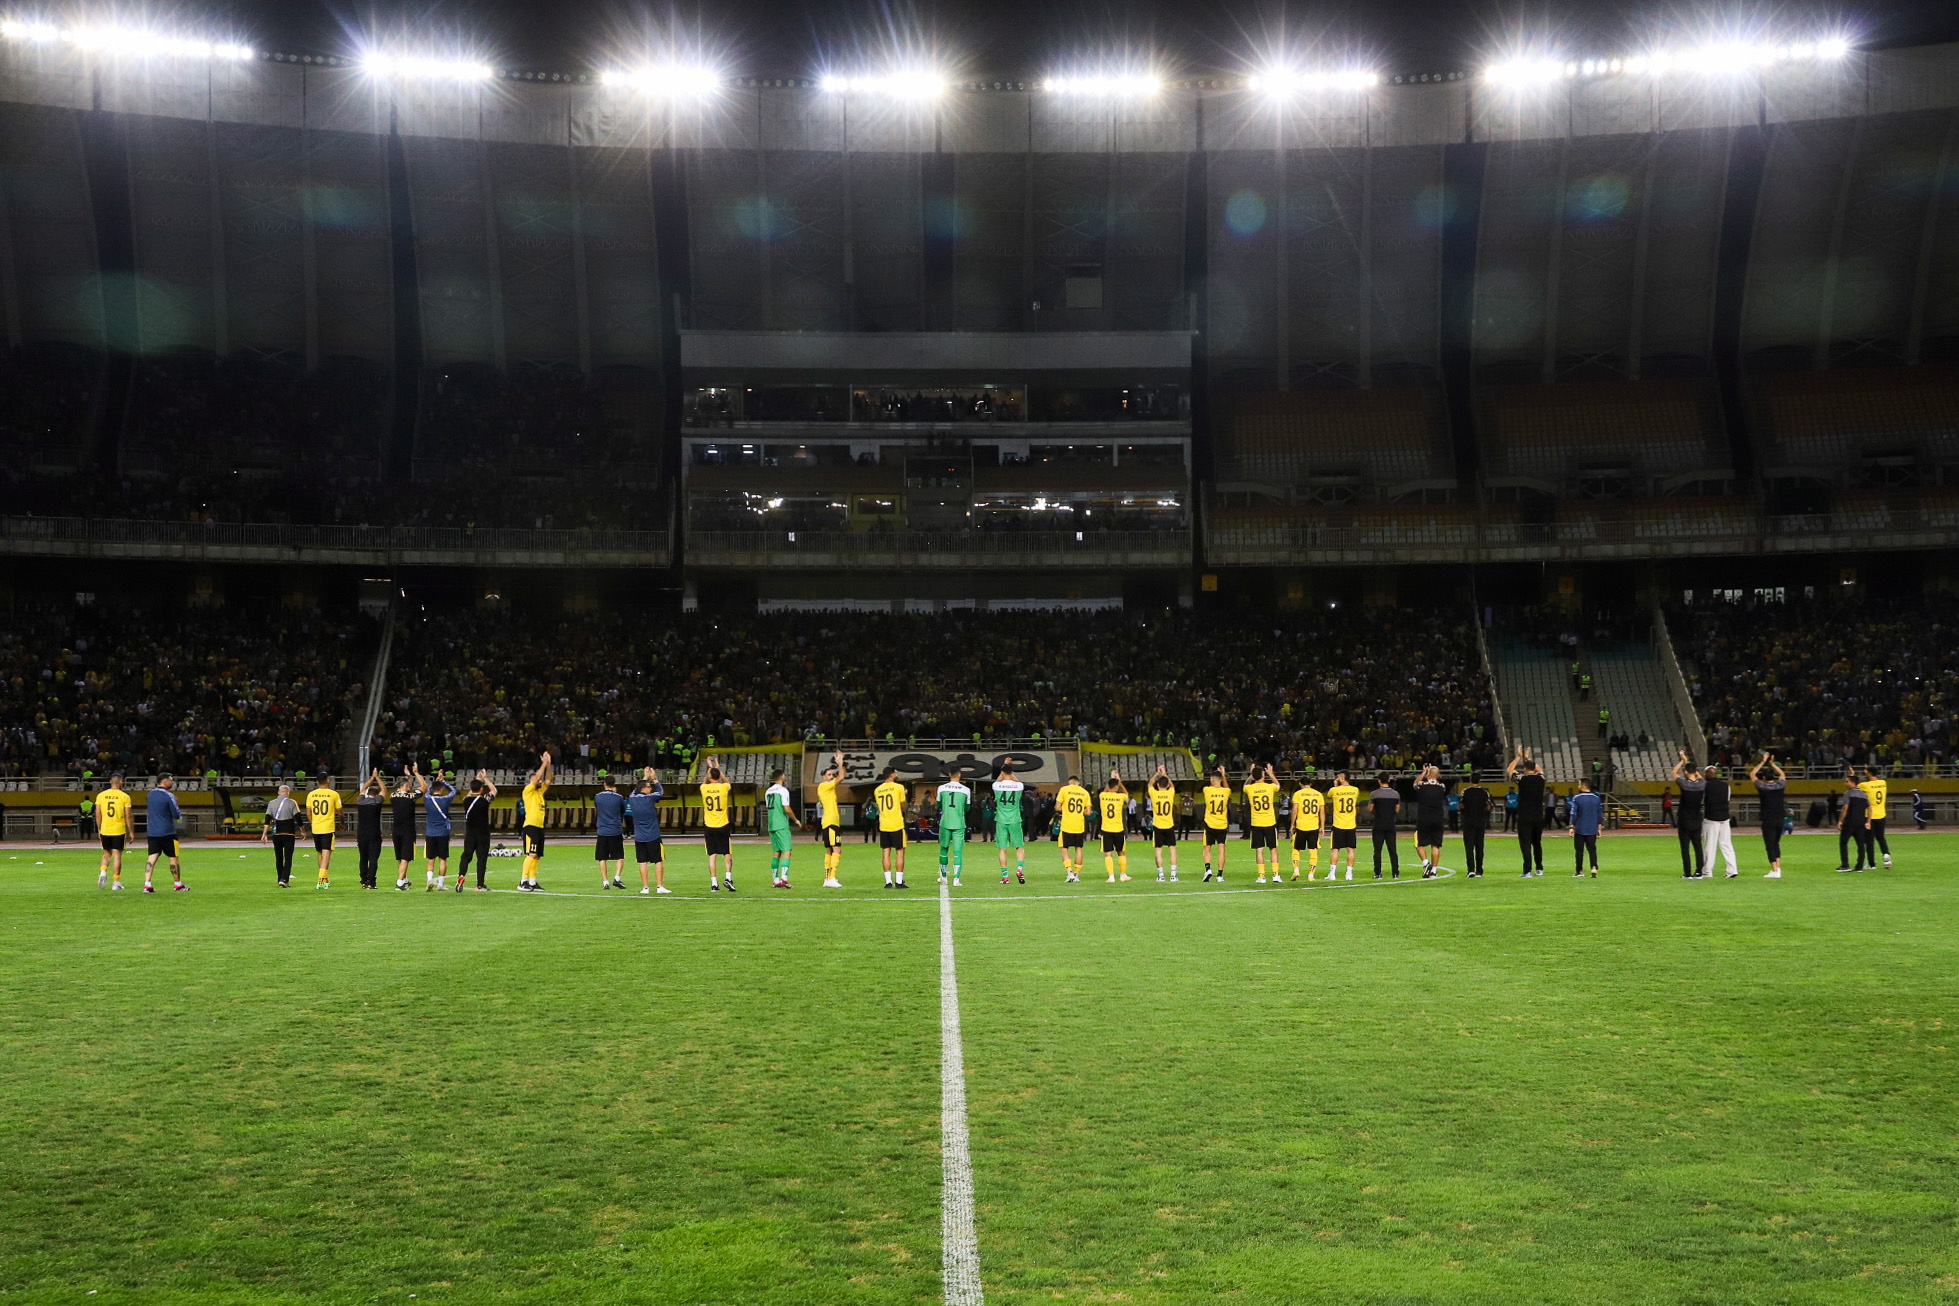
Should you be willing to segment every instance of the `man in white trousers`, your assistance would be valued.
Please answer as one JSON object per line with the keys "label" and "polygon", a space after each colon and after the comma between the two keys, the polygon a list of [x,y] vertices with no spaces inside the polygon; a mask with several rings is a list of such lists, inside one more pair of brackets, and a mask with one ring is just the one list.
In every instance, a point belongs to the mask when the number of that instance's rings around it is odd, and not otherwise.
{"label": "man in white trousers", "polygon": [[1726,864],[1725,878],[1736,878],[1740,875],[1738,861],[1732,839],[1731,786],[1717,765],[1709,764],[1702,772],[1705,783],[1701,836],[1703,865],[1708,876],[1713,876],[1717,850],[1724,856]]}

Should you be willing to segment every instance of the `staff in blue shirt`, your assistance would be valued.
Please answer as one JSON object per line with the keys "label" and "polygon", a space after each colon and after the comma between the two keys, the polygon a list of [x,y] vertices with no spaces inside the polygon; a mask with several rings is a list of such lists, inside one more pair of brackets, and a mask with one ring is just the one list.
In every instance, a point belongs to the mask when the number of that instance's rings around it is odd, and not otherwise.
{"label": "staff in blue shirt", "polygon": [[1568,803],[1570,829],[1574,840],[1575,858],[1575,876],[1583,877],[1588,856],[1591,876],[1595,878],[1598,872],[1597,841],[1601,829],[1603,813],[1603,799],[1593,789],[1593,782],[1588,778],[1580,780],[1581,789],[1571,796]]}
{"label": "staff in blue shirt", "polygon": [[[445,885],[452,831],[451,806],[456,790],[450,775],[438,772],[424,789],[425,819],[425,875],[428,891],[441,890]],[[456,886],[457,893],[463,890],[460,876]]]}
{"label": "staff in blue shirt", "polygon": [[[654,770],[650,766],[643,771],[639,782],[626,802],[642,884],[641,895],[672,893],[664,884],[663,844],[657,804],[664,792]],[[649,865],[652,870],[649,884]]]}
{"label": "staff in blue shirt", "polygon": [[594,796],[595,826],[594,858],[600,865],[602,889],[625,888],[621,877],[624,863],[623,841],[626,800],[619,792],[616,781],[608,775],[603,778],[599,792]]}
{"label": "staff in blue shirt", "polygon": [[186,891],[181,872],[179,842],[177,836],[181,810],[174,793],[174,777],[169,773],[162,773],[147,796],[147,821],[146,830],[148,842],[143,892],[154,893],[153,872],[159,856],[167,856],[175,891]]}

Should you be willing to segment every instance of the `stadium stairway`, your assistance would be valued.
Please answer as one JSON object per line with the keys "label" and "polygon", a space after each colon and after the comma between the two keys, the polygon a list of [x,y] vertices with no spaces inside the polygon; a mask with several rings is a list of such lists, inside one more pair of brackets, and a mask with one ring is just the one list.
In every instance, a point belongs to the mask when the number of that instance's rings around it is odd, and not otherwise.
{"label": "stadium stairway", "polygon": [[1500,636],[1492,651],[1499,695],[1504,706],[1505,725],[1514,743],[1530,746],[1549,779],[1555,782],[1576,781],[1587,767],[1574,714],[1568,667],[1557,654]]}
{"label": "stadium stairway", "polygon": [[[1593,707],[1594,733],[1597,705],[1607,707],[1612,713],[1612,734],[1627,736],[1633,747],[1611,750],[1616,780],[1622,784],[1667,780],[1685,736],[1657,649],[1650,643],[1616,645],[1592,649],[1589,657],[1595,688]],[[1643,746],[1638,743],[1643,732],[1650,742]],[[1603,741],[1592,740],[1603,750]]]}

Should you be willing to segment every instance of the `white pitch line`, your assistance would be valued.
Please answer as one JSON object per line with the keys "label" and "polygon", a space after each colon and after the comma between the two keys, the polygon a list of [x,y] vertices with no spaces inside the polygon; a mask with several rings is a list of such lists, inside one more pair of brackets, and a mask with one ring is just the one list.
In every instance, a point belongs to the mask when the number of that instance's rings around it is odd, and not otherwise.
{"label": "white pitch line", "polygon": [[[1352,890],[1438,883],[1456,876],[1456,870],[1444,867],[1433,880],[1423,880],[1417,875],[1394,879],[1280,884],[1269,887],[1198,888],[1104,894],[1089,892],[1039,893],[1011,893],[1004,896],[963,896],[958,900],[970,906],[1001,906],[1034,901],[1063,901],[1117,903],[1151,901],[1184,896],[1206,898],[1255,894],[1269,897],[1276,889],[1291,892],[1332,889]],[[913,906],[926,904],[930,899],[898,897],[784,897],[778,894],[764,895],[756,893],[749,899],[798,906],[862,905],[869,904]],[[641,895],[539,890],[530,896],[591,899],[638,899]],[[716,895],[688,891],[671,895],[674,903],[708,902]],[[512,889],[492,892],[518,893]]]}
{"label": "white pitch line", "polygon": [[942,1147],[943,1169],[942,1223],[944,1300],[950,1306],[982,1306],[984,1299],[980,1274],[974,1211],[973,1180],[969,1143],[952,914],[952,901],[948,886],[940,885],[941,965],[942,1106]]}

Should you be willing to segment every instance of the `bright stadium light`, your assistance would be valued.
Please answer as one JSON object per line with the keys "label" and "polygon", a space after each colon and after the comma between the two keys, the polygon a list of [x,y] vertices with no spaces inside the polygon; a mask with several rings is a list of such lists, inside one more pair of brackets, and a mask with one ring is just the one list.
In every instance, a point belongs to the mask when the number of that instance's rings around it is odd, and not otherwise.
{"label": "bright stadium light", "polygon": [[1129,74],[1099,74],[1052,77],[1041,83],[1041,90],[1051,94],[1096,98],[1123,99],[1147,98],[1160,93],[1163,88],[1162,78],[1148,73]]}
{"label": "bright stadium light", "polygon": [[651,97],[676,99],[708,97],[721,89],[724,80],[716,70],[701,66],[669,64],[630,69],[603,71],[600,75],[601,85],[635,91]]}
{"label": "bright stadium light", "polygon": [[257,53],[249,46],[232,42],[180,36],[134,28],[88,25],[64,28],[44,21],[0,20],[0,38],[38,44],[64,43],[84,52],[122,58],[190,58],[232,62],[253,60]]}
{"label": "bright stadium light", "polygon": [[1518,90],[1564,81],[1592,79],[1621,75],[1654,76],[1681,74],[1704,76],[1735,76],[1778,65],[1834,62],[1847,56],[1853,47],[1847,39],[1839,36],[1807,41],[1782,42],[1743,40],[1716,41],[1679,49],[1662,49],[1633,55],[1583,58],[1521,56],[1495,62],[1483,69],[1484,80],[1502,88]]}
{"label": "bright stadium light", "polygon": [[1279,100],[1302,94],[1333,91],[1357,92],[1369,89],[1380,83],[1379,73],[1367,69],[1311,70],[1277,67],[1253,74],[1247,78],[1246,88]]}
{"label": "bright stadium light", "polygon": [[817,81],[819,89],[829,93],[878,95],[895,100],[922,102],[934,100],[943,95],[949,87],[946,79],[938,73],[925,70],[898,70],[886,74],[870,75],[825,75]]}
{"label": "bright stadium light", "polygon": [[489,66],[472,60],[452,60],[409,55],[399,55],[371,52],[361,59],[362,70],[375,77],[430,81],[473,82],[487,81],[495,76],[495,70]]}

